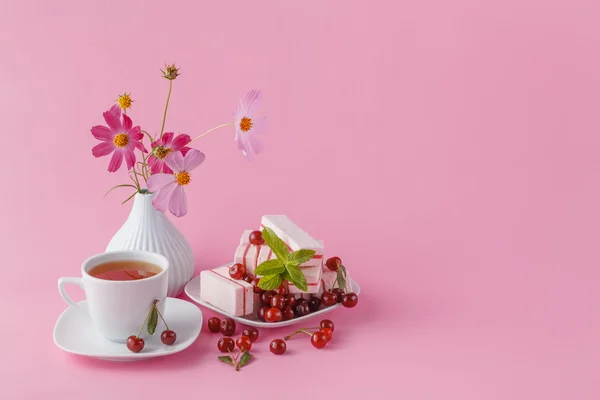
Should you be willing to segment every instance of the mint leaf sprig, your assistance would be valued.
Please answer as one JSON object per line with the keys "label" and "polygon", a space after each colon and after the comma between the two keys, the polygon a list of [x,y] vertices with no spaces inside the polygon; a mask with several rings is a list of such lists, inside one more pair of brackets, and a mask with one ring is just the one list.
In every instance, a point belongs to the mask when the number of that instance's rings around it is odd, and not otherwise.
{"label": "mint leaf sprig", "polygon": [[258,266],[255,270],[255,275],[263,275],[257,285],[264,290],[273,290],[280,286],[284,280],[289,281],[301,290],[306,292],[308,289],[307,281],[299,266],[308,261],[314,256],[315,250],[302,249],[292,252],[289,251],[287,246],[275,233],[272,229],[265,227],[262,232],[262,236],[266,243],[276,256],[278,258],[265,261]]}

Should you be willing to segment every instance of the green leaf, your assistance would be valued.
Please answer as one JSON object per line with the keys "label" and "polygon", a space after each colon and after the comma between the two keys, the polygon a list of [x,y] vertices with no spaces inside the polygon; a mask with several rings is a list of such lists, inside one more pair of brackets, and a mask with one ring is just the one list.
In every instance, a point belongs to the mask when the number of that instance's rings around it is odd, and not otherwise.
{"label": "green leaf", "polygon": [[157,326],[158,320],[158,314],[157,309],[155,305],[153,305],[150,314],[147,324],[147,330],[150,335],[154,335]]}
{"label": "green leaf", "polygon": [[137,187],[133,185],[129,184],[120,184],[122,185],[118,185],[114,186],[107,191],[104,195],[104,197],[105,197],[113,190],[120,187],[131,187],[137,190]]}
{"label": "green leaf", "polygon": [[289,263],[286,265],[286,269],[290,277],[289,281],[302,291],[306,292],[308,289],[307,281],[303,273],[299,267],[293,264]]}
{"label": "green leaf", "polygon": [[239,362],[239,366],[242,367],[246,365],[250,361],[253,356],[247,351],[244,351],[244,352],[240,358]]}
{"label": "green leaf", "polygon": [[302,249],[293,252],[289,255],[288,260],[288,261],[296,263],[298,265],[300,265],[308,261],[313,257],[316,252],[313,250]]}
{"label": "green leaf", "polygon": [[286,262],[288,259],[289,251],[287,245],[269,228],[265,227],[262,232],[262,236],[265,241],[270,248],[279,260]]}
{"label": "green leaf", "polygon": [[124,204],[130,200],[138,193],[136,189],[136,192],[135,192],[129,197],[120,204]]}
{"label": "green leaf", "polygon": [[340,264],[340,266],[337,271],[337,283],[338,287],[344,291],[346,290],[346,280],[345,275],[346,275],[345,271],[345,267],[343,267],[344,266]]}
{"label": "green leaf", "polygon": [[255,270],[255,275],[267,275],[280,274],[285,271],[284,262],[278,259],[272,259],[264,262],[259,265]]}
{"label": "green leaf", "polygon": [[231,357],[229,356],[218,356],[218,358],[220,361],[230,365],[234,365]]}
{"label": "green leaf", "polygon": [[287,270],[285,271],[281,274],[280,275],[284,280],[291,281],[291,277],[288,271]]}
{"label": "green leaf", "polygon": [[259,282],[258,285],[261,289],[266,290],[273,290],[277,288],[282,284],[283,280],[283,279],[280,274],[275,274],[273,275],[267,275],[262,277]]}

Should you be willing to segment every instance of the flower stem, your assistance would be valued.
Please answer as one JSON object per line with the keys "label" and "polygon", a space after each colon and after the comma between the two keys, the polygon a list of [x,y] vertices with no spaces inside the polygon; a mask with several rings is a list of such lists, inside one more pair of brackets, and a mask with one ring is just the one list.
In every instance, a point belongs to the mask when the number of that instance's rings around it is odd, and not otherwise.
{"label": "flower stem", "polygon": [[145,130],[141,130],[142,133],[148,136],[149,140],[150,140],[150,144],[155,141],[153,137],[146,131]]}
{"label": "flower stem", "polygon": [[308,328],[304,329],[299,329],[295,332],[288,336],[284,337],[284,340],[288,340],[292,337],[301,332],[304,333],[305,333],[310,336],[312,336],[312,333],[309,332],[305,329],[317,329],[315,328]]}
{"label": "flower stem", "polygon": [[162,137],[164,130],[169,102],[171,94],[172,88],[172,84],[173,80],[169,80],[169,89],[165,107],[162,124],[160,135],[160,139],[162,139]]}
{"label": "flower stem", "polygon": [[136,166],[134,166],[132,170],[129,172],[132,172],[135,178],[137,186],[138,192],[141,191],[141,187],[139,183],[139,179],[136,177],[140,176],[143,178],[145,183],[147,183],[147,180],[143,173],[141,172],[142,170],[140,166],[140,171],[139,173],[136,169]]}
{"label": "flower stem", "polygon": [[[130,172],[130,173],[133,172],[133,179],[136,185],[138,192],[141,190],[141,186],[140,186],[138,177],[136,177],[140,174],[136,171],[135,166],[134,166]],[[130,175],[131,177],[131,174]]]}
{"label": "flower stem", "polygon": [[206,135],[211,132],[226,126],[233,125],[233,122],[227,122],[229,123],[222,124],[213,128],[212,128],[205,132],[200,135],[189,142],[188,144],[193,142],[198,139]]}
{"label": "flower stem", "polygon": [[129,175],[130,179],[131,179],[135,186],[137,191],[141,190],[140,189],[139,182],[138,182],[136,177],[131,175],[130,173]]}
{"label": "flower stem", "polygon": [[146,154],[142,153],[143,162],[140,165],[140,171],[141,171],[147,185],[147,179],[149,178],[150,174],[149,175],[148,159],[150,155],[146,156]]}

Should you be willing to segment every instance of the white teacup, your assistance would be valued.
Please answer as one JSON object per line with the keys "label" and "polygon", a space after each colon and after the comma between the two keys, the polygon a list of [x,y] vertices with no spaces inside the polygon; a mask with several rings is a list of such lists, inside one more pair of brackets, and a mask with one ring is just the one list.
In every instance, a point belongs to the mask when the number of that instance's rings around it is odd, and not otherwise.
{"label": "white teacup", "polygon": [[[103,253],[88,258],[82,265],[82,278],[59,278],[58,283],[59,292],[62,297],[70,306],[79,307],[65,292],[64,285],[70,283],[80,286],[85,292],[88,313],[96,330],[103,336],[111,341],[124,343],[130,335],[136,335],[144,322],[154,300],[158,300],[157,307],[163,314],[168,285],[169,262],[164,256],[151,252],[135,250],[123,250]],[[162,270],[157,274],[140,280],[104,280],[89,275],[89,271],[95,266],[114,261],[143,261],[157,266]]]}

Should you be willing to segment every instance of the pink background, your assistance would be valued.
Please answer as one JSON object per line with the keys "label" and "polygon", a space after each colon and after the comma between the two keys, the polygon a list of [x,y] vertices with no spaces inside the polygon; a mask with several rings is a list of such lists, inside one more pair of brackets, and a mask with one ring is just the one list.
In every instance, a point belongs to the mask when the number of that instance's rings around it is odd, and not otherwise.
{"label": "pink background", "polygon": [[[595,0],[421,1],[162,1],[0,1],[0,118],[2,125],[0,223],[2,323],[1,398],[126,398],[125,389],[144,399],[183,394],[206,399],[225,394],[253,398],[367,398],[385,392],[406,399],[597,399],[600,393],[596,380],[600,361],[600,278],[598,240],[600,221],[600,117],[600,6]],[[285,213],[326,243],[329,255],[341,255],[364,290],[357,309],[335,311],[336,342],[319,352],[306,341],[296,341],[290,353],[278,358],[267,352],[268,341],[291,330],[262,331],[255,363],[237,374],[217,361],[216,336],[205,332],[191,348],[175,356],[140,363],[114,364],[65,354],[53,345],[51,329],[65,305],[55,289],[58,276],[76,276],[82,259],[101,250],[129,213],[130,205],[120,206],[125,191],[101,198],[106,188],[125,181],[124,172],[107,174],[108,159],[93,159],[90,149],[96,143],[89,131],[120,92],[132,92],[134,122],[151,131],[159,130],[167,83],[158,73],[165,61],[182,64],[182,75],[176,82],[166,129],[196,135],[213,126],[230,120],[237,98],[253,87],[264,90],[262,113],[270,120],[265,153],[249,164],[234,146],[232,129],[218,131],[197,142],[208,158],[188,188],[190,214],[176,222],[195,249],[198,271],[230,260],[242,229],[256,226],[262,213]]]}

